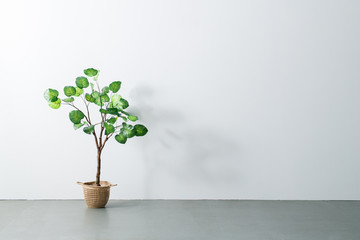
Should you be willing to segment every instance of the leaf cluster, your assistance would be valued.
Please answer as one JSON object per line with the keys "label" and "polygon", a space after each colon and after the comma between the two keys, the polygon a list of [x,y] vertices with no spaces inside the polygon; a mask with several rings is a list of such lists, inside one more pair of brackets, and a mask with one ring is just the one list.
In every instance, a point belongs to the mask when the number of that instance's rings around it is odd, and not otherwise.
{"label": "leaf cluster", "polygon": [[[50,107],[54,109],[57,109],[64,105],[70,106],[76,109],[69,112],[69,118],[72,123],[75,130],[82,128],[84,133],[95,136],[96,144],[98,148],[102,149],[109,138],[114,135],[117,142],[125,144],[129,138],[136,136],[143,136],[149,131],[144,125],[140,124],[131,125],[127,121],[136,122],[138,117],[125,110],[129,107],[129,102],[118,93],[121,87],[121,81],[113,81],[107,86],[100,88],[98,80],[99,74],[99,70],[92,68],[88,68],[83,71],[86,76],[80,76],[75,79],[75,85],[64,86],[63,92],[66,97],[62,98],[59,97],[59,91],[50,88],[45,90],[44,97]],[[102,120],[98,123],[92,123],[89,108],[90,103],[98,106],[100,115]],[[81,99],[85,105],[86,111],[81,110],[75,103],[76,99]],[[95,130],[99,127],[98,131]]]}

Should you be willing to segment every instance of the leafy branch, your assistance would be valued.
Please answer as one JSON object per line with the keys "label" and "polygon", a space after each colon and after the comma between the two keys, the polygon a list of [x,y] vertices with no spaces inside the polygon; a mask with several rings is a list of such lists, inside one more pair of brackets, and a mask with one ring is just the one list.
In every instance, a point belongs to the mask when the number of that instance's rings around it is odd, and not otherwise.
{"label": "leafy branch", "polygon": [[[100,177],[101,153],[107,141],[114,135],[117,142],[125,144],[129,138],[136,136],[143,136],[149,131],[146,127],[140,124],[133,125],[126,123],[129,121],[136,122],[138,117],[126,111],[129,106],[128,101],[117,94],[121,87],[121,81],[115,81],[106,86],[101,89],[98,81],[99,71],[93,68],[84,69],[85,76],[76,77],[75,86],[65,86],[63,91],[66,98],[59,98],[59,92],[54,89],[47,89],[44,93],[44,97],[47,101],[49,106],[54,109],[57,109],[64,105],[70,106],[76,109],[69,113],[69,118],[72,123],[75,130],[82,128],[84,133],[94,136],[95,142],[98,152],[98,167],[96,179],[96,184],[100,186]],[[94,124],[91,123],[90,103],[98,106],[101,119],[101,122]],[[74,104],[76,98],[80,98],[86,107],[86,113]],[[96,84],[97,90],[94,89],[94,83]],[[99,129],[95,130],[98,125]],[[87,79],[90,78],[92,82]]]}

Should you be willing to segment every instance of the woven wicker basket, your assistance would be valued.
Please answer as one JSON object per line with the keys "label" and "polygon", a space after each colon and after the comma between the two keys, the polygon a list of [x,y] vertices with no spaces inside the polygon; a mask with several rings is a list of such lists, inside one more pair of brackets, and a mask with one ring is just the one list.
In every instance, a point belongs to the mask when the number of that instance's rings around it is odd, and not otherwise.
{"label": "woven wicker basket", "polygon": [[117,186],[117,184],[112,184],[106,181],[100,181],[101,186],[97,186],[94,181],[90,182],[86,182],[82,183],[83,182],[77,182],[78,184],[83,186],[84,196],[86,203],[89,208],[104,208],[108,201],[110,193],[110,187],[115,186]]}

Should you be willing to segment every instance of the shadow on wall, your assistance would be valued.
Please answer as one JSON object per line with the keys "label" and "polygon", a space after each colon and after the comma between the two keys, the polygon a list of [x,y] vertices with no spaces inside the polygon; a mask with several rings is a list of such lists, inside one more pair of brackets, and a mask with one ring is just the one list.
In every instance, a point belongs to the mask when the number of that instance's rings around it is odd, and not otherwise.
{"label": "shadow on wall", "polygon": [[[161,92],[157,93],[154,89],[148,86],[141,86],[133,89],[130,94],[139,109],[134,109],[134,112],[143,115],[149,129],[149,135],[143,143],[143,157],[145,169],[145,198],[151,198],[155,196],[163,195],[164,191],[171,194],[163,197],[179,197],[180,194],[185,192],[200,193],[199,197],[208,194],[212,196],[221,190],[238,191],[240,180],[241,180],[240,169],[241,160],[239,154],[239,147],[234,140],[229,139],[222,132],[225,128],[207,128],[197,126],[195,122],[191,122],[186,119],[184,112],[170,109],[161,106],[160,103],[166,102],[166,100],[159,99]],[[159,189],[158,185],[167,187]],[[200,191],[206,191],[203,195]]]}

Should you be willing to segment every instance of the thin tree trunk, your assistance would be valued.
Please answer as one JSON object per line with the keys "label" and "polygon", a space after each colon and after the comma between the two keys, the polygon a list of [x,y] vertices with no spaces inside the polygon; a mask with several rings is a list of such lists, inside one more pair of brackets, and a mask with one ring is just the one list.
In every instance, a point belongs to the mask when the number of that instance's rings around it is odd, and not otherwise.
{"label": "thin tree trunk", "polygon": [[96,181],[96,185],[99,186],[100,186],[100,181],[101,165],[101,149],[98,148],[97,159],[97,168]]}

